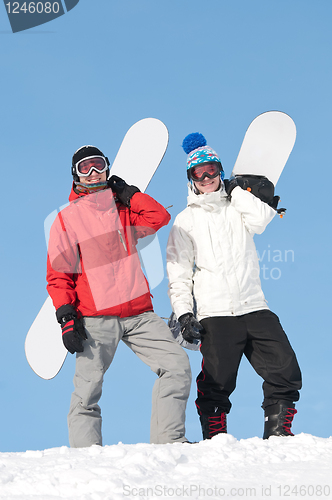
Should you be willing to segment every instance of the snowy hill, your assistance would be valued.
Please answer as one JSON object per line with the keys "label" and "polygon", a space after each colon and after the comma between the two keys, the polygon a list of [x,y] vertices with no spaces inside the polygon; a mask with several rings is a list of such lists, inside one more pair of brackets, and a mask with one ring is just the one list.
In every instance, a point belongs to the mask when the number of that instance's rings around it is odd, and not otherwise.
{"label": "snowy hill", "polygon": [[143,444],[125,445],[121,443],[117,445],[79,449],[72,449],[65,447],[18,453],[0,453],[0,499],[33,499],[52,500],[56,499],[105,500],[167,498],[187,498],[196,499],[229,497],[234,498],[332,498],[332,438],[321,438],[306,434],[299,434],[292,438],[279,438],[273,437],[266,441],[256,437],[239,441],[229,434],[217,436],[211,440],[192,444],[156,445]]}

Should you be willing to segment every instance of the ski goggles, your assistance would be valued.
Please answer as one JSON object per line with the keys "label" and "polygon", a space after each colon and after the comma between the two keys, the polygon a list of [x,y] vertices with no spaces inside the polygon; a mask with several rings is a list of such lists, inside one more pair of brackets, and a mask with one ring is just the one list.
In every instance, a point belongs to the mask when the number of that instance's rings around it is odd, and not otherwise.
{"label": "ski goggles", "polygon": [[80,177],[87,177],[91,174],[94,169],[97,173],[101,173],[105,172],[108,168],[108,163],[105,157],[101,156],[93,156],[82,159],[74,165],[74,172]]}
{"label": "ski goggles", "polygon": [[187,174],[189,180],[196,182],[200,182],[207,177],[211,179],[216,178],[220,173],[224,178],[224,173],[221,164],[216,162],[211,162],[209,163],[201,164],[193,167],[188,170]]}

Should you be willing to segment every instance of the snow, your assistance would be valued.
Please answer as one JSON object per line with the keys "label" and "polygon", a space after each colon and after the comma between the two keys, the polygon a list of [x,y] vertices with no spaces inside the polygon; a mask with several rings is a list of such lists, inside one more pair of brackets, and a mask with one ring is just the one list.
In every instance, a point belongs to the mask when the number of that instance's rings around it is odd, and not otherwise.
{"label": "snow", "polygon": [[152,445],[144,443],[131,445],[123,444],[76,449],[65,447],[15,453],[0,453],[0,499],[35,499],[50,500],[59,499],[102,500],[168,498],[182,499],[229,498],[310,498],[319,499],[332,497],[332,438],[321,438],[306,434],[300,434],[293,437],[272,437],[265,441],[257,437],[239,440],[228,434],[219,434],[212,439],[194,444],[180,444]]}

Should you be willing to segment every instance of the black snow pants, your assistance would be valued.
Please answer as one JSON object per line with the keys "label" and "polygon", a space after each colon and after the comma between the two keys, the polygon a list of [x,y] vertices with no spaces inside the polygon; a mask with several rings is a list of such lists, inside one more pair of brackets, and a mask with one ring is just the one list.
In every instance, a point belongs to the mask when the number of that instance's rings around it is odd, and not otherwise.
{"label": "black snow pants", "polygon": [[264,379],[263,388],[264,398],[262,406],[265,410],[267,406],[277,403],[279,399],[295,402],[299,399],[299,391],[302,385],[301,380],[301,372],[294,352],[277,316],[269,310],[262,310],[240,316],[211,317],[203,319],[201,323],[205,331],[202,338],[201,352],[203,356],[202,369],[197,378],[197,397],[196,404],[199,414],[213,415],[216,407],[229,414],[231,406],[229,397],[236,387],[236,380],[239,366],[243,353],[255,370]]}

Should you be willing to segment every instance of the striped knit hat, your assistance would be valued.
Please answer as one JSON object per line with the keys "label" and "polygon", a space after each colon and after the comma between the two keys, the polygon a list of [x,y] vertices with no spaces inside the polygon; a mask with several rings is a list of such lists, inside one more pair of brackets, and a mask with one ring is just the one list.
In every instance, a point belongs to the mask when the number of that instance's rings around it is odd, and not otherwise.
{"label": "striped knit hat", "polygon": [[216,152],[212,148],[208,146],[205,138],[202,134],[198,133],[194,133],[187,135],[183,141],[182,146],[184,150],[188,155],[187,160],[187,171],[193,167],[200,164],[211,162],[215,162],[220,164],[221,169],[221,173],[223,174],[223,170],[220,159]]}

